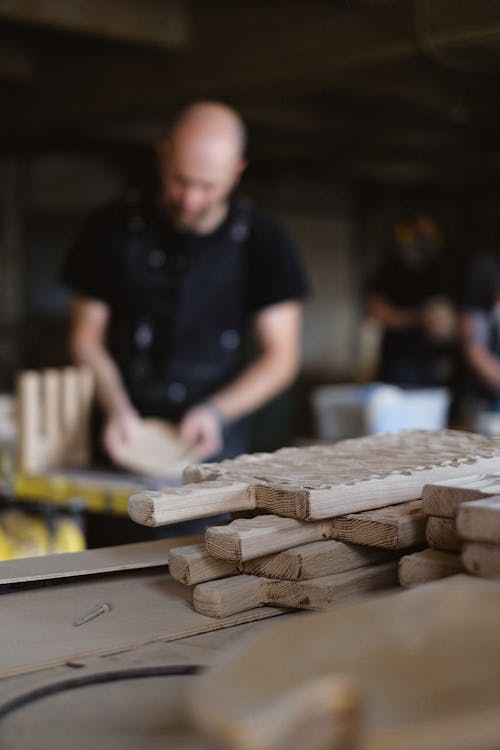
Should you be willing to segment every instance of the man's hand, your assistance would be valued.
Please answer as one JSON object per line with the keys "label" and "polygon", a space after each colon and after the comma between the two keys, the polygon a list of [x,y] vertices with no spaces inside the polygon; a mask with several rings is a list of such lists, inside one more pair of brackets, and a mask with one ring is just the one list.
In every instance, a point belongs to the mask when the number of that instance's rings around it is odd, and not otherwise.
{"label": "man's hand", "polygon": [[112,459],[118,460],[120,453],[120,446],[126,443],[133,443],[139,429],[140,419],[136,411],[130,408],[121,412],[117,412],[109,418],[104,429],[103,436],[103,443],[107,452]]}
{"label": "man's hand", "polygon": [[222,421],[216,406],[207,403],[195,406],[186,413],[179,426],[180,437],[195,460],[202,460],[220,452],[223,446]]}

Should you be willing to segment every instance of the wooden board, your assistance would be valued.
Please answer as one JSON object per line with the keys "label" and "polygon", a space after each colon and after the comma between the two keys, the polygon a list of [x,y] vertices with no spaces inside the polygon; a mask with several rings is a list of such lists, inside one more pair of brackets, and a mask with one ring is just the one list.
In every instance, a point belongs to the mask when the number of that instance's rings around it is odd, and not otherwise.
{"label": "wooden board", "polygon": [[500,496],[491,496],[493,497],[478,500],[474,502],[462,504],[457,514],[456,524],[458,532],[465,539],[475,541],[489,542],[495,544],[500,544]]}
{"label": "wooden board", "polygon": [[94,575],[113,572],[139,569],[167,565],[169,550],[174,546],[199,541],[199,536],[193,537],[173,538],[141,543],[122,545],[75,553],[57,554],[0,562],[0,586],[73,577]]}
{"label": "wooden board", "polygon": [[352,599],[366,592],[394,587],[398,583],[397,562],[391,562],[379,565],[373,565],[304,581],[294,581],[276,580],[245,574],[230,578],[211,581],[197,585],[193,593],[193,602],[195,610],[201,614],[212,617],[226,617],[256,607],[268,605],[302,609],[324,609],[342,601]]}
{"label": "wooden board", "polygon": [[[92,655],[108,654],[159,641],[172,641],[192,635],[280,614],[284,610],[276,608],[257,609],[238,616],[218,620],[204,617],[193,611],[191,603],[191,591],[174,581],[164,573],[144,573],[126,574],[6,594],[1,597],[2,623],[0,630],[0,677],[34,671]],[[74,620],[92,610],[99,601],[109,602],[110,611],[79,627],[74,626]]]}
{"label": "wooden board", "polygon": [[463,547],[462,554],[462,562],[466,570],[475,575],[487,578],[494,578],[500,576],[500,545],[481,542],[466,542]]}
{"label": "wooden board", "polygon": [[426,538],[428,546],[434,549],[452,552],[460,552],[463,540],[458,534],[455,519],[436,516],[429,516],[427,521],[426,532]]}
{"label": "wooden board", "polygon": [[423,488],[422,499],[422,505],[424,512],[428,515],[446,517],[454,517],[462,503],[500,494],[500,474],[473,474],[455,479],[450,479],[434,483]]}
{"label": "wooden board", "polygon": [[253,454],[216,464],[205,464],[185,469],[184,480],[190,488],[182,495],[169,491],[154,493],[139,493],[130,499],[129,511],[132,518],[140,523],[168,523],[228,511],[225,498],[219,503],[216,493],[209,501],[202,499],[212,480],[224,480],[248,486],[246,493],[242,488],[239,505],[236,496],[232,501],[231,511],[258,507],[278,515],[307,520],[319,520],[404,502],[420,498],[424,484],[466,475],[473,471],[480,473],[500,471],[500,446],[498,442],[473,433],[419,430],[340,441],[332,445],[282,449],[272,454]]}
{"label": "wooden board", "polygon": [[[500,746],[500,718],[498,690],[500,667],[500,640],[497,633],[500,616],[500,583],[458,576],[411,590],[375,597],[327,612],[280,622],[241,644],[195,682],[191,695],[191,712],[198,726],[215,744],[234,750],[257,746],[260,750],[335,747],[369,750],[484,750]],[[329,725],[332,738],[338,737],[343,718],[344,742],[326,744],[319,730]]]}
{"label": "wooden board", "polygon": [[331,540],[326,540],[311,543],[285,550],[279,553],[248,561],[242,567],[244,572],[268,578],[299,581],[317,578],[387,561],[394,558],[394,552],[388,550],[378,549]]}
{"label": "wooden board", "polygon": [[138,428],[133,441],[119,445],[113,455],[113,460],[119,465],[137,474],[157,478],[165,478],[180,477],[184,468],[194,460],[180,439],[177,427],[163,419],[153,418],[145,418],[140,420]]}
{"label": "wooden board", "polygon": [[208,527],[205,533],[205,542],[207,550],[212,556],[233,562],[243,562],[286,549],[311,542],[329,538],[331,534],[331,527],[329,522],[322,521],[309,523],[303,522],[293,519],[270,515],[264,515],[248,519],[238,519],[223,527]]}
{"label": "wooden board", "polygon": [[448,552],[430,549],[426,549],[419,552],[404,556],[400,559],[399,566],[399,579],[401,586],[406,587],[416,586],[422,584],[459,573],[463,568],[460,555]]}
{"label": "wooden board", "polygon": [[415,500],[404,503],[336,518],[332,522],[332,537],[341,541],[392,549],[399,549],[416,546],[425,542],[425,532],[427,516],[423,513],[421,500]]}
{"label": "wooden board", "polygon": [[234,575],[240,572],[237,565],[214,557],[208,553],[204,544],[198,544],[176,547],[170,550],[168,558],[170,575],[177,581],[185,585],[192,586],[199,583]]}

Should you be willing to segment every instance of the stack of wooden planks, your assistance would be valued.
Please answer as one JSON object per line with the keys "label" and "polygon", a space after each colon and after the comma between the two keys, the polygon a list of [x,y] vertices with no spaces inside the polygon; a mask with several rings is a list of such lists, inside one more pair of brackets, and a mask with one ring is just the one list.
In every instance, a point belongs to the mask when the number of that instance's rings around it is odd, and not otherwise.
{"label": "stack of wooden planks", "polygon": [[398,558],[410,549],[424,545],[426,517],[420,500],[425,483],[468,475],[472,468],[500,472],[500,446],[496,441],[473,434],[451,431],[409,431],[344,441],[328,446],[284,449],[273,454],[254,454],[218,464],[208,464],[187,468],[184,477],[187,484],[181,488],[137,494],[129,500],[129,513],[135,521],[154,526],[226,512],[245,510],[257,513],[256,517],[239,519],[225,526],[209,526],[202,544],[172,550],[168,556],[172,577],[193,588],[193,605],[199,613],[219,617],[265,605],[321,609],[366,592],[397,585]]}
{"label": "stack of wooden planks", "polygon": [[500,576],[500,474],[472,475],[436,483],[425,486],[422,495],[422,509],[428,517],[426,531],[428,548],[403,559],[400,564],[400,581],[402,585],[411,586],[463,571],[486,577]]}

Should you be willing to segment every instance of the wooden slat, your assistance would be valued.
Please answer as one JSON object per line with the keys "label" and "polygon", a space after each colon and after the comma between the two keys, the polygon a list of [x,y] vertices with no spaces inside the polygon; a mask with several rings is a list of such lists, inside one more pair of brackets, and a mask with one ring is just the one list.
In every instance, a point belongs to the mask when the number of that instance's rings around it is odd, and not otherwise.
{"label": "wooden slat", "polygon": [[270,515],[264,515],[249,519],[238,519],[223,527],[209,527],[205,534],[205,541],[208,552],[215,557],[234,562],[243,562],[303,544],[329,538],[330,534],[330,523],[324,521],[309,523],[302,522],[294,519]]}
{"label": "wooden slat", "polygon": [[459,573],[463,568],[460,555],[431,549],[426,549],[419,552],[404,556],[400,559],[399,566],[399,580],[402,587],[410,587],[422,584]]}
{"label": "wooden slat", "polygon": [[426,538],[428,546],[434,549],[452,552],[459,552],[462,545],[462,538],[458,535],[456,524],[454,519],[435,516],[429,516],[426,528]]}
{"label": "wooden slat", "polygon": [[466,542],[463,547],[462,554],[462,561],[465,568],[468,572],[481,577],[490,578],[495,578],[500,577],[500,545],[481,542]]}
{"label": "wooden slat", "polygon": [[347,571],[304,581],[292,581],[276,580],[245,574],[238,576],[200,584],[194,588],[193,601],[195,610],[200,614],[212,617],[224,617],[256,607],[268,605],[302,609],[325,609],[336,603],[355,598],[365,592],[396,586],[398,582],[397,563],[391,562]]}
{"label": "wooden slat", "polygon": [[422,495],[422,505],[424,512],[428,515],[446,517],[453,517],[462,503],[469,502],[485,497],[500,494],[500,474],[490,473],[492,474],[474,474],[438,482],[425,486]]}
{"label": "wooden slat", "polygon": [[500,544],[500,495],[496,495],[489,498],[481,499],[474,502],[462,504],[457,514],[456,525],[458,531],[463,538],[468,540]]}
{"label": "wooden slat", "polygon": [[393,549],[399,549],[415,546],[425,541],[426,516],[423,512],[421,500],[415,500],[407,503],[335,518],[332,524],[334,538],[342,541]]}
{"label": "wooden slat", "polygon": [[203,582],[235,575],[239,572],[237,565],[214,557],[208,553],[204,544],[200,544],[176,547],[170,550],[168,560],[170,574],[176,580],[185,585],[191,586]]}
{"label": "wooden slat", "polygon": [[277,554],[249,561],[243,564],[244,572],[269,578],[296,581],[312,579],[388,561],[394,557],[394,552],[331,540],[314,542],[285,550]]}

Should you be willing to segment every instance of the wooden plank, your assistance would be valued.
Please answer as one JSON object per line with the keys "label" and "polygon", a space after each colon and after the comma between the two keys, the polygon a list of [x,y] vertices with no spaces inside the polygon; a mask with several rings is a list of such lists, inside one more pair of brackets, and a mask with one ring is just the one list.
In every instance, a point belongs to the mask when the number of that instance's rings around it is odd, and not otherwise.
{"label": "wooden plank", "polygon": [[456,522],[457,530],[464,539],[475,541],[489,542],[496,544],[500,544],[500,495],[495,495],[491,497],[478,500],[474,502],[462,504],[458,510]]}
{"label": "wooden plank", "polygon": [[157,540],[134,544],[120,545],[74,553],[55,554],[0,562],[0,586],[73,577],[86,576],[166,565],[171,547],[199,540],[199,536]]}
{"label": "wooden plank", "polygon": [[402,587],[410,587],[422,584],[459,573],[463,570],[460,555],[431,549],[427,549],[408,555],[404,555],[399,562],[399,580]]}
{"label": "wooden plank", "polygon": [[324,521],[309,523],[302,522],[294,519],[270,515],[264,515],[249,519],[238,519],[223,527],[208,527],[205,534],[205,542],[208,552],[215,557],[234,562],[243,562],[303,544],[329,538],[330,534],[330,523]]}
{"label": "wooden plank", "polygon": [[[184,476],[192,489],[176,497],[159,493],[143,493],[130,499],[130,516],[140,523],[155,524],[155,518],[162,518],[162,524],[225,511],[224,502],[200,502],[204,488],[217,479],[246,484],[254,502],[254,506],[243,492],[241,506],[234,497],[232,511],[260,507],[274,514],[305,520],[319,520],[396,504],[420,498],[425,484],[466,475],[472,470],[482,473],[500,471],[500,448],[498,442],[476,434],[449,430],[438,431],[416,430],[384,435],[377,435],[338,442],[332,445],[282,449],[272,454],[253,454],[222,462],[188,468]],[[189,492],[196,493],[196,501],[191,503]],[[197,491],[194,486],[197,482],[201,485]]]}
{"label": "wooden plank", "polygon": [[282,736],[268,738],[268,716],[275,702],[286,700],[286,695],[301,690],[322,676],[340,676],[358,686],[362,700],[360,714],[355,722],[357,740],[340,746],[376,750],[485,750],[498,746],[500,731],[497,690],[500,667],[500,641],[496,624],[500,616],[500,583],[461,575],[407,591],[373,597],[320,614],[277,621],[263,633],[245,641],[198,679],[190,695],[191,715],[196,726],[216,745],[238,748],[246,737],[259,737],[260,748],[278,747]]}
{"label": "wooden plank", "polygon": [[385,562],[394,557],[394,553],[390,551],[345,543],[333,540],[325,540],[311,543],[285,550],[277,554],[251,560],[243,564],[244,572],[269,578],[300,581],[317,578],[378,563]]}
{"label": "wooden plank", "polygon": [[168,559],[170,575],[176,580],[185,585],[192,586],[199,583],[235,575],[239,572],[237,565],[214,557],[208,553],[204,544],[198,544],[175,547],[169,551]]}
{"label": "wooden plank", "polygon": [[500,576],[500,545],[483,542],[466,542],[463,547],[462,554],[462,561],[465,568],[468,572],[481,577],[490,578],[495,578]]}
{"label": "wooden plank", "polygon": [[446,517],[454,517],[461,504],[494,495],[500,494],[500,474],[496,473],[488,474],[474,474],[438,482],[425,486],[422,495],[422,505],[424,512],[428,515]]}
{"label": "wooden plank", "polygon": [[[173,641],[193,635],[281,614],[283,609],[269,607],[255,609],[233,617],[218,619],[204,617],[193,611],[191,603],[191,591],[176,582],[164,573],[149,573],[122,574],[79,582],[4,594],[2,598],[2,627],[0,631],[0,677],[31,672],[93,655],[109,654],[160,641]],[[109,602],[112,610],[79,627],[74,627],[73,621],[93,609],[99,601]]]}
{"label": "wooden plank", "polygon": [[427,521],[426,532],[426,538],[428,546],[434,549],[452,552],[460,552],[463,540],[457,532],[457,527],[454,519],[435,516],[429,516]]}
{"label": "wooden plank", "polygon": [[397,563],[392,562],[379,565],[373,565],[304,581],[276,580],[245,574],[234,577],[198,584],[193,591],[193,604],[196,612],[210,617],[226,617],[248,609],[266,605],[303,609],[322,609],[327,608],[338,602],[355,598],[363,593],[395,586],[398,582]]}
{"label": "wooden plank", "polygon": [[222,480],[214,480],[205,485],[189,484],[179,488],[169,488],[159,491],[146,491],[133,495],[129,501],[129,517],[138,523],[149,526],[158,526],[240,510],[246,510],[255,508],[255,496],[252,488],[247,483]]}
{"label": "wooden plank", "polygon": [[341,541],[392,549],[399,549],[415,546],[425,541],[425,531],[427,518],[422,509],[421,500],[415,500],[409,502],[383,508],[335,518],[332,523],[333,533],[333,538]]}

